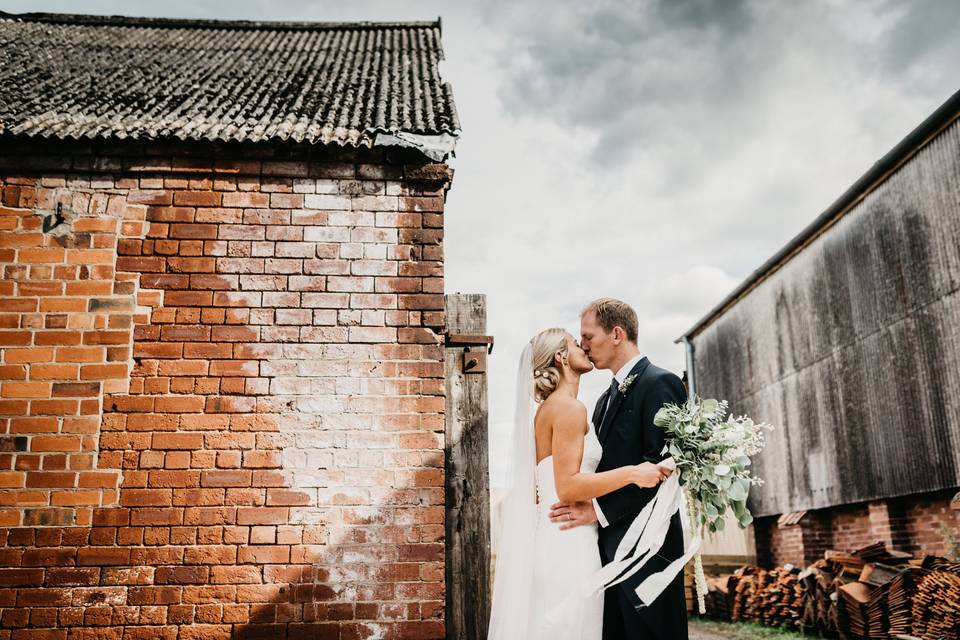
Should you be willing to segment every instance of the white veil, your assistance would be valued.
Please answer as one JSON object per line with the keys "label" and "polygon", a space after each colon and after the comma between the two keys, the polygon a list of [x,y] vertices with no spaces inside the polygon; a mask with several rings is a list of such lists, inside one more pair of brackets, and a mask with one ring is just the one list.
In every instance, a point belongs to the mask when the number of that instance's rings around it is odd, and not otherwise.
{"label": "white veil", "polygon": [[501,510],[492,605],[488,640],[520,640],[527,637],[533,587],[534,549],[537,514],[535,469],[536,465],[535,435],[533,421],[536,406],[533,397],[532,344],[528,343],[520,358],[516,390],[516,402],[512,443],[513,459],[511,476]]}

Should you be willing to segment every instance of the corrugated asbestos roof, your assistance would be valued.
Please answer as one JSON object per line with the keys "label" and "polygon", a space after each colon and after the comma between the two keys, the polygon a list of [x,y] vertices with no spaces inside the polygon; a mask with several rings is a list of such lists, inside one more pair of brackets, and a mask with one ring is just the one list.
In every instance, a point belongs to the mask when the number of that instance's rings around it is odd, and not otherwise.
{"label": "corrugated asbestos roof", "polygon": [[441,80],[437,66],[442,58],[440,23],[258,23],[38,14],[0,14],[0,134],[64,138],[114,138],[231,141],[285,140],[371,146],[384,136],[394,144],[417,145],[452,142],[460,131],[450,86]]}

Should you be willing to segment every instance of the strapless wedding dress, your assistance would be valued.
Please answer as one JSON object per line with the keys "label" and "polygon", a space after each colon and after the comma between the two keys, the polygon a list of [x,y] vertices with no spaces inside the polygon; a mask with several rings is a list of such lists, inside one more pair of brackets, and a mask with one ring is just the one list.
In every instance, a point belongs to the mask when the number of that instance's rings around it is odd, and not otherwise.
{"label": "strapless wedding dress", "polygon": [[[583,526],[563,531],[548,519],[550,506],[559,501],[555,484],[552,455],[537,463],[536,472],[538,507],[533,584],[533,606],[530,613],[531,640],[602,640],[603,592],[587,598],[569,598],[572,592],[601,568],[596,526]],[[584,448],[580,469],[581,473],[594,473],[602,457],[602,447],[591,425],[585,437]]]}

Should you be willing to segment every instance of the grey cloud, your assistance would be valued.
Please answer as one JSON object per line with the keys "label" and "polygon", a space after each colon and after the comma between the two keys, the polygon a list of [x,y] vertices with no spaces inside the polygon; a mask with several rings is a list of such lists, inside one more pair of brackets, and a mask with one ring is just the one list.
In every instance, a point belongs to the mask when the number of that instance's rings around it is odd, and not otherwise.
{"label": "grey cloud", "polygon": [[744,2],[675,2],[666,0],[653,3],[558,3],[559,9],[533,26],[530,20],[520,19],[506,46],[502,59],[507,76],[501,93],[507,110],[521,117],[552,117],[569,127],[592,127],[599,135],[593,159],[606,165],[622,160],[638,149],[650,148],[666,133],[667,142],[684,145],[683,134],[705,116],[735,116],[729,108],[738,105],[749,83],[755,81],[765,63],[745,41],[757,22]]}
{"label": "grey cloud", "polygon": [[908,3],[889,0],[884,5],[889,12],[903,14],[884,37],[881,57],[888,73],[893,74],[906,72],[912,67],[931,58],[956,64],[957,56],[960,51],[960,38],[958,38],[958,25],[960,25],[960,3],[954,1],[926,0],[918,0]]}
{"label": "grey cloud", "polygon": [[918,82],[936,82],[923,64],[931,62],[949,64],[960,50],[954,33],[960,17],[960,4],[948,0],[907,3],[897,10],[888,5],[867,5],[873,19],[892,23],[876,42],[864,42],[861,35],[844,29],[843,18],[866,6],[820,2],[786,3],[692,0],[661,0],[650,2],[555,3],[552,13],[509,14],[509,24],[497,21],[509,33],[501,59],[505,75],[500,93],[507,112],[520,119],[552,119],[571,130],[584,129],[595,136],[591,160],[607,170],[637,157],[655,157],[662,170],[662,190],[694,186],[709,174],[715,163],[763,130],[757,125],[776,116],[776,87],[792,80],[807,84],[814,94],[836,89],[831,77],[841,69],[866,80],[910,68]]}
{"label": "grey cloud", "polygon": [[708,29],[718,27],[731,35],[739,32],[750,19],[747,3],[742,0],[681,0],[676,2],[664,1],[658,2],[653,5],[654,12],[662,17],[664,24],[669,26],[680,27],[687,25],[700,29]]}

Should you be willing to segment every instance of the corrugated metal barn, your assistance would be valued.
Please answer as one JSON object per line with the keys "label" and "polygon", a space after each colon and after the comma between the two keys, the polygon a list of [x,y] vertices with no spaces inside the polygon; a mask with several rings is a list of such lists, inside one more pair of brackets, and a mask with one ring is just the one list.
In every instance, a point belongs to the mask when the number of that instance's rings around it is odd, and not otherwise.
{"label": "corrugated metal barn", "polygon": [[[685,334],[695,389],[701,396],[727,398],[733,410],[777,425],[755,470],[767,483],[752,493],[752,510],[760,517],[812,510],[807,520],[818,522],[816,539],[798,552],[759,548],[778,542],[776,517],[757,520],[758,551],[761,559],[810,560],[825,546],[854,547],[858,540],[886,539],[893,545],[937,551],[943,540],[911,533],[955,521],[949,502],[960,480],[960,193],[960,96],[958,92],[875,165],[807,228]],[[795,524],[800,518],[782,518],[780,524]]]}

